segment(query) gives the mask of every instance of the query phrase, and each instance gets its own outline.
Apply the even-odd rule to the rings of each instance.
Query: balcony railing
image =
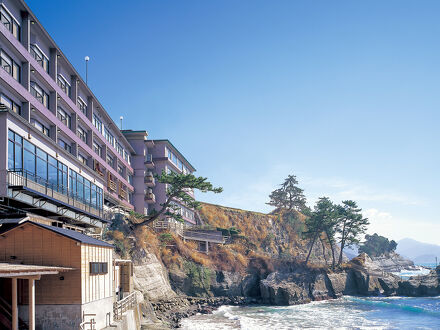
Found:
[[[98,209],[93,205],[76,194],[73,194],[68,188],[61,185],[51,183],[44,179],[36,175],[25,170],[17,170],[13,171],[8,171],[8,186],[12,188],[17,187],[21,187],[30,189],[42,195],[44,195],[58,201],[99,217],[102,217],[103,213],[103,209]]]
[[[147,191],[145,195],[145,201],[147,201],[147,203],[155,203],[155,196],[153,192]]]
[[[121,300],[115,302],[114,305],[113,309],[114,313],[114,320],[118,320],[122,318],[123,313],[130,309],[132,309],[136,306],[137,302],[136,292],[133,292]]]
[[[149,154],[145,156],[144,164],[148,167],[146,168],[154,168],[153,156],[150,154]]]
[[[144,183],[148,186],[150,187],[155,186],[155,179],[152,173],[150,172],[148,172],[144,179]]]

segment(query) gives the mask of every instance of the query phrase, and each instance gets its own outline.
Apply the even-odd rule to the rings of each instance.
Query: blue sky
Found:
[[[169,138],[204,176],[225,189],[221,195],[198,194],[200,200],[263,212],[271,210],[266,204],[268,194],[289,174],[296,174],[311,204],[320,196],[329,196],[336,202],[346,199],[355,199],[372,221],[371,230],[395,239],[408,237],[439,244],[440,223],[437,208],[440,198],[439,162],[440,54],[439,1],[261,1],[257,0],[115,1],[84,1],[29,0],[28,4],[80,73],[85,73],[84,55],[89,55],[89,85],[115,120],[124,115],[124,128],[147,129],[151,138]]]

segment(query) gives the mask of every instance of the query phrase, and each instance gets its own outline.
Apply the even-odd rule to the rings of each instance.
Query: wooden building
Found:
[[[0,283],[0,304],[5,305],[3,311],[9,307],[12,320],[12,327],[16,329],[21,321],[28,324],[30,329],[39,328],[50,329],[54,328],[65,329],[79,329],[82,323],[88,324],[95,323],[95,329],[101,329],[110,324],[113,320],[114,287],[113,276],[113,246],[107,243],[75,231],[30,221],[20,223],[0,226]],[[2,319],[0,316],[0,327]]]

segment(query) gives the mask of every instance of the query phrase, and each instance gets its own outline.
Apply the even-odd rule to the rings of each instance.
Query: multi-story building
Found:
[[[87,85],[25,3],[21,0],[1,0],[0,5],[0,157],[0,216],[29,212],[81,227],[99,226],[104,218],[104,212],[107,207],[121,206],[127,209],[133,209],[130,199],[133,191],[131,157],[134,150]]]
[[[147,215],[153,210],[159,211],[167,199],[167,184],[158,183],[155,177],[156,174],[160,175],[163,171],[167,173],[173,172],[178,173],[194,173],[195,169],[170,141],[165,139],[159,140],[147,140],[147,131],[140,131],[124,130],[122,132],[135,150],[135,154],[132,155],[132,162],[134,170],[133,183],[134,187],[133,204],[136,212]],[[188,208],[183,205],[176,199],[173,203],[177,208],[177,212],[181,214],[186,224],[191,225],[196,224],[196,216],[194,210]],[[191,189],[186,192],[194,197],[194,193]]]

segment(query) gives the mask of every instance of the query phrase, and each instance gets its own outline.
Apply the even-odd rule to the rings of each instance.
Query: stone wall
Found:
[[[35,305],[35,315],[36,329],[69,329],[78,330],[81,322],[81,307],[80,303],[75,305]],[[19,305],[19,316],[23,321],[28,322],[28,305]]]

